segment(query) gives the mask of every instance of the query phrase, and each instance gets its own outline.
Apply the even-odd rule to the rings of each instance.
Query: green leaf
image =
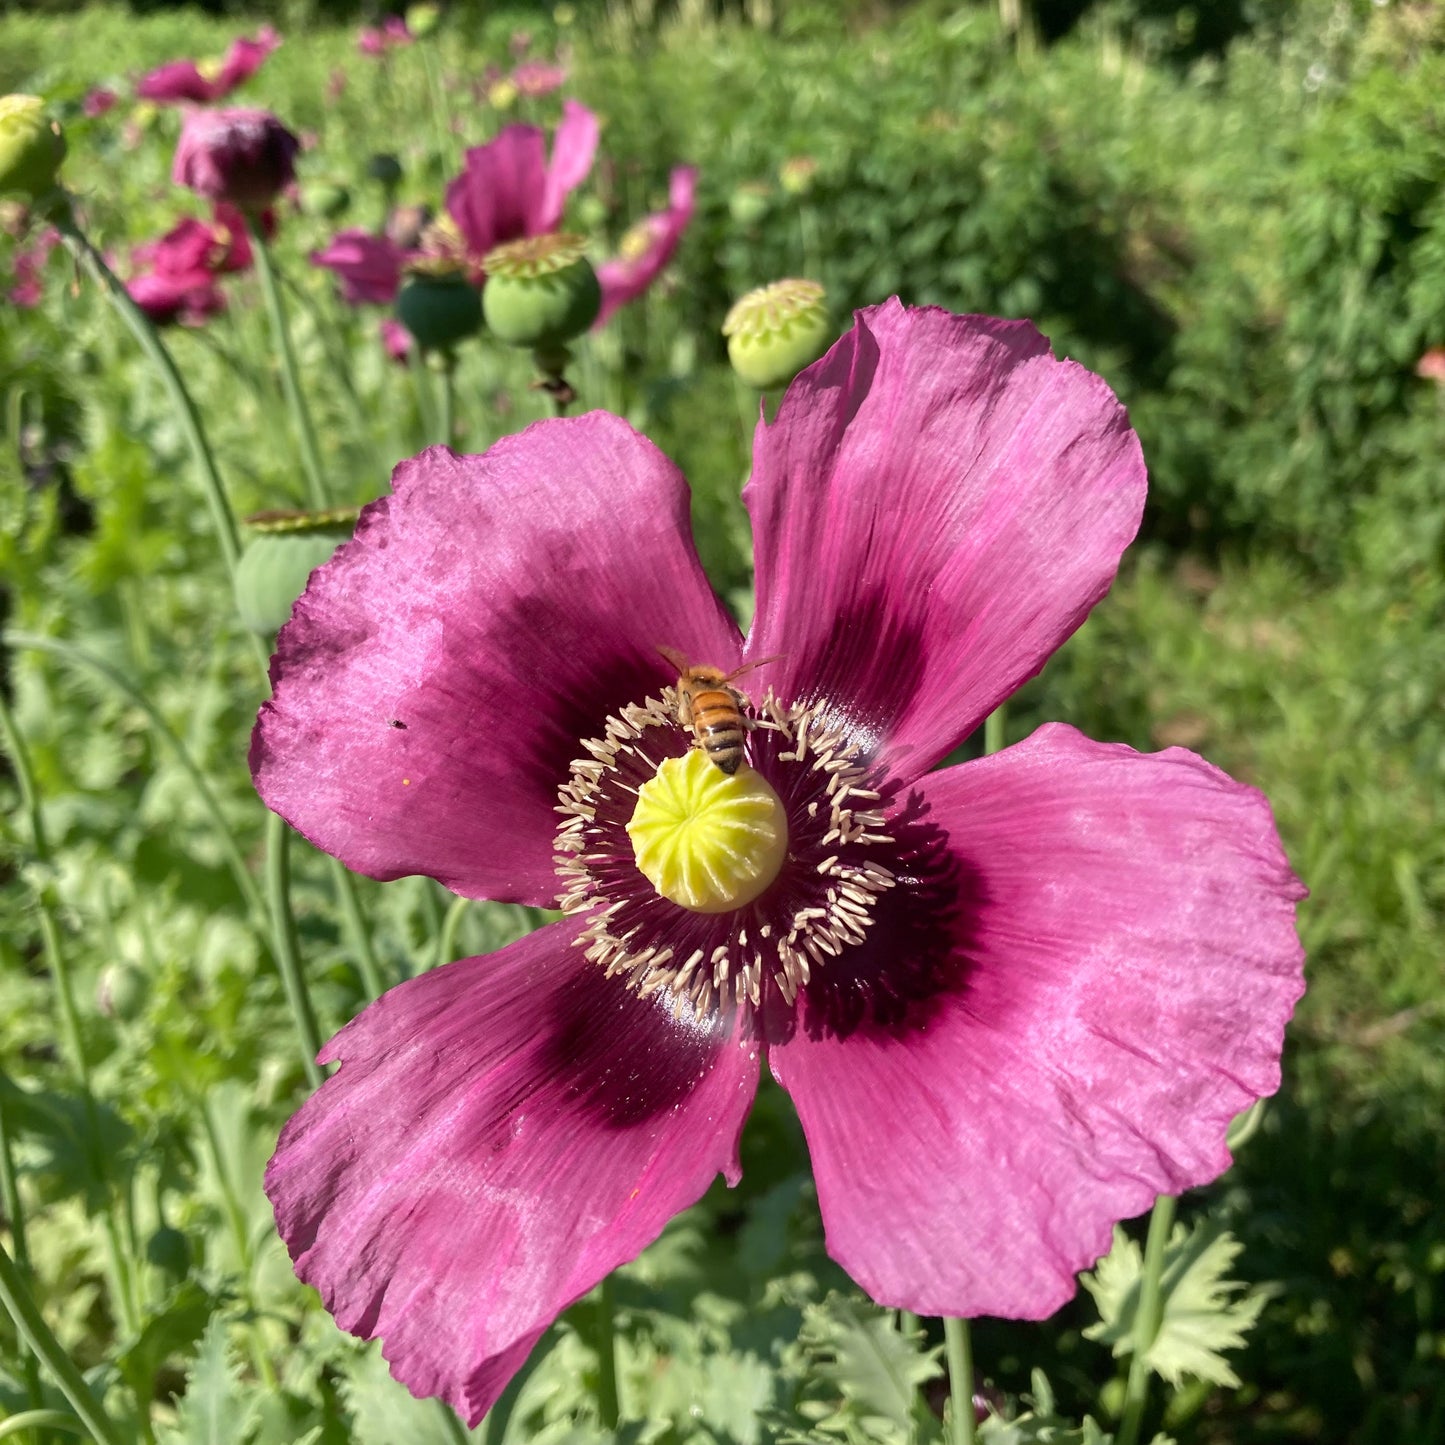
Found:
[[[452,1445],[455,1437],[451,1434],[443,1412],[448,1408],[437,1400],[418,1400],[391,1376],[378,1347],[357,1351],[345,1365],[342,1394],[352,1415],[352,1445]],[[464,1433],[466,1439],[482,1439],[481,1434]]]
[[[1232,1388],[1241,1383],[1221,1352],[1240,1347],[1261,1313],[1268,1295],[1226,1277],[1243,1246],[1231,1235],[1205,1220],[1191,1228],[1178,1224],[1165,1251],[1161,1283],[1162,1316],[1158,1333],[1144,1356],[1150,1368],[1177,1390],[1187,1375]],[[1083,1331],[1086,1337],[1111,1345],[1115,1358],[1132,1354],[1142,1279],[1143,1258],[1140,1246],[1117,1227],[1113,1247],[1094,1272],[1081,1280],[1094,1299],[1102,1319]]]
[[[218,1303],[217,1299],[194,1280],[185,1280],[168,1297],[161,1308],[148,1318],[138,1338],[120,1354],[116,1362],[123,1376],[142,1398],[148,1398],[156,1375],[169,1356],[186,1353],[202,1335]]]
[[[258,1405],[256,1397],[245,1398],[239,1374],[232,1361],[228,1337],[228,1321],[219,1313],[211,1317],[189,1371],[186,1392],[179,1405],[176,1427],[166,1430],[163,1439],[180,1445],[245,1445],[255,1429]]]

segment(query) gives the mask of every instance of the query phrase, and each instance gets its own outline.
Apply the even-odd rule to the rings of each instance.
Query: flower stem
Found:
[[[455,380],[456,360],[455,353],[449,349],[441,352],[441,394],[439,427],[441,443],[449,448],[453,446],[455,438],[454,416],[455,408]]]
[[[30,1272],[25,1216],[14,1166],[6,1117],[4,1091],[14,1087],[6,1074],[0,1071],[0,1199],[13,1241],[16,1265],[22,1276]],[[34,1410],[42,1410],[44,1400],[36,1357],[29,1350],[22,1350],[26,1395]]]
[[[1005,745],[1006,737],[1007,705],[1002,703],[984,719],[984,755],[991,755],[1001,750]]]
[[[172,357],[153,325],[81,230],[67,206],[56,220],[57,227],[76,260],[103,286],[117,312],[159,372],[193,456],[219,546],[229,575],[233,575],[241,553],[235,519],[196,409]]]
[[[601,1281],[599,1304],[599,1350],[598,1405],[601,1423],[605,1431],[615,1432],[619,1426],[620,1414],[616,1353],[615,1324],[615,1296],[612,1276],[608,1275]]]
[[[125,1437],[105,1413],[76,1366],[47,1325],[7,1250],[0,1246],[0,1299],[11,1316],[18,1331],[34,1353],[45,1365],[85,1426],[99,1445],[126,1445]]]
[[[311,1086],[318,1089],[325,1080],[316,1058],[320,1050],[319,1033],[300,965],[295,926],[290,899],[289,868],[290,831],[284,820],[274,813],[268,813],[266,837],[266,884],[271,914],[274,952],[302,1049],[304,1071]]]
[[[971,1337],[968,1322],[962,1318],[944,1317],[943,1321],[950,1386],[951,1414],[951,1445],[973,1445],[975,1437],[975,1415],[973,1403],[974,1373],[972,1359]]]
[[[1174,1224],[1176,1199],[1168,1195],[1160,1195],[1151,1213],[1145,1249],[1138,1310],[1135,1318],[1133,1346],[1120,1427],[1115,1445],[1136,1445],[1147,1400],[1149,1382],[1152,1371],[1146,1357],[1158,1334],[1163,1315],[1162,1280],[1165,1251]]]
[[[247,225],[275,344],[280,357],[283,388],[297,439],[307,483],[309,505],[316,510],[325,510],[329,505],[316,434],[300,383],[299,372],[286,311],[267,242],[261,227],[253,216],[247,215]]]
[[[50,1409],[37,1409],[21,1412],[0,1422],[0,1439],[5,1439],[28,1430],[57,1429],[75,1435],[84,1437],[87,1432],[83,1423],[67,1412]],[[26,1356],[32,1360],[34,1356]]]
[[[456,939],[462,919],[471,900],[459,896],[448,906],[438,938],[437,953],[434,966],[439,967],[454,961],[456,957]]]
[[[333,879],[347,929],[351,935],[351,945],[355,953],[364,988],[370,1000],[375,1000],[386,990],[381,970],[361,908],[354,877],[338,859],[328,857]]]

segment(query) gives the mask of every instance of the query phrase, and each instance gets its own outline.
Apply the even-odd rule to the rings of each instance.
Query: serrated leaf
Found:
[[[345,1365],[341,1392],[352,1415],[351,1440],[357,1445],[453,1445],[455,1438],[443,1413],[446,1408],[439,1400],[418,1400],[392,1377],[378,1347],[357,1351]],[[481,1435],[464,1432],[465,1439],[482,1439]]]
[[[187,1388],[178,1408],[177,1425],[165,1432],[165,1439],[178,1445],[244,1445],[255,1429],[258,1405],[256,1397],[246,1398],[239,1373],[232,1362],[227,1331],[227,1321],[219,1314],[213,1315],[202,1336],[199,1348],[188,1372]]]
[[[1144,1356],[1149,1366],[1177,1390],[1188,1375],[1232,1389],[1241,1383],[1221,1352],[1240,1347],[1262,1311],[1267,1295],[1226,1277],[1243,1246],[1228,1233],[1203,1220],[1191,1229],[1177,1225],[1165,1250],[1161,1280],[1161,1317],[1159,1330]],[[1110,1345],[1116,1359],[1133,1353],[1143,1271],[1143,1250],[1117,1227],[1112,1250],[1083,1281],[1100,1312],[1100,1322],[1083,1330],[1086,1337]]]

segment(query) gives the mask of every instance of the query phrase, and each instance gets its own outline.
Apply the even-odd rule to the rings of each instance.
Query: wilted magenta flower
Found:
[[[29,309],[39,305],[43,295],[43,273],[50,254],[60,242],[60,232],[52,226],[46,226],[36,233],[27,244],[16,251],[14,259],[14,283],[8,293],[8,300],[17,307]]]
[[[466,151],[464,172],[447,187],[446,207],[464,238],[469,255],[478,260],[501,243],[555,231],[561,221],[567,196],[587,177],[593,163],[599,134],[598,118],[579,102],[566,101],[548,161],[544,131],[534,125],[509,124],[493,141]]]
[[[393,494],[364,510],[355,538],[315,574],[282,633],[250,757],[260,795],[319,846],[378,879],[425,872],[463,896],[562,905],[568,916],[499,951],[416,976],[362,1012],[325,1049],[342,1067],[284,1128],[266,1183],[295,1265],[347,1331],[383,1337],[393,1373],[419,1395],[442,1394],[475,1424],[559,1312],[644,1247],[721,1172],[737,1181],[739,1136],[765,1059],[800,1110],[831,1253],[878,1302],[932,1314],[1046,1317],[1074,1292],[1074,1274],[1109,1248],[1111,1223],[1224,1170],[1228,1121],[1278,1084],[1282,1030],[1303,984],[1293,905],[1300,896],[1263,797],[1181,748],[1145,756],[1053,724],[994,756],[930,772],[1073,632],[1107,590],[1142,514],[1146,468],[1124,412],[1102,380],[1051,353],[1031,324],[903,308],[895,302],[859,313],[855,328],[791,385],[772,424],[760,423],[746,499],[756,532],[757,618],[745,640],[706,580],[689,535],[689,491],[677,468],[624,422],[606,413],[539,423],[472,458],[438,446],[397,467]],[[664,900],[639,871],[625,827],[653,770],[687,752],[659,643],[726,671],[756,663],[742,686],[757,703],[748,759],[786,809],[788,840],[777,881],[742,909],[702,914]]]
[[[520,95],[531,98],[541,98],[561,88],[567,77],[567,71],[562,66],[533,61],[520,64],[511,72],[510,79]]]
[[[192,60],[179,60],[167,63],[145,75],[136,86],[139,97],[162,103],[182,103],[210,104],[224,98],[258,70],[266,59],[281,43],[279,34],[269,25],[263,27],[254,39],[239,38],[233,42],[218,68],[205,67]]]
[[[414,38],[402,17],[393,15],[386,18],[380,28],[364,27],[358,32],[357,47],[361,53],[372,56],[378,56],[393,48],[413,44]]]
[[[597,273],[602,292],[602,303],[594,328],[602,326],[620,306],[637,298],[650,286],[671,259],[694,213],[697,169],[691,166],[674,168],[670,178],[668,210],[648,216],[631,228],[623,238],[618,256],[599,265]]]
[[[114,91],[104,87],[97,87],[88,92],[82,101],[82,114],[88,118],[96,118],[106,113],[114,107],[118,98]]]
[[[257,211],[269,205],[294,178],[294,160],[300,141],[270,111],[243,109],[195,110],[186,113],[173,164],[172,180],[212,199],[230,203],[245,211]]]
[[[336,234],[326,248],[310,253],[311,263],[333,270],[340,279],[343,299],[349,304],[391,304],[399,288],[403,264],[408,254],[385,236],[377,236],[358,228],[350,228]]]

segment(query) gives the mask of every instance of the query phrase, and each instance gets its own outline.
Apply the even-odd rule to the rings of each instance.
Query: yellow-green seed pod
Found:
[[[413,37],[420,39],[425,38],[435,32],[439,24],[441,14],[439,6],[426,0],[421,0],[407,7],[404,16],[406,27]]]
[[[36,96],[16,94],[0,97],[0,195],[8,194],[39,198],[53,189],[67,148],[59,126],[45,115],[44,100]]]
[[[305,589],[312,572],[331,558],[339,545],[351,536],[358,510],[353,507],[315,513],[293,512],[264,513],[246,520],[255,534],[244,550],[235,574],[235,597],[241,621],[248,630],[269,639],[289,618],[294,604]]]
[[[760,391],[784,384],[823,354],[834,335],[822,285],[806,279],[786,279],[749,292],[732,306],[721,329],[728,340],[728,355],[736,373],[746,383]]]
[[[496,338],[506,344],[530,348],[557,348],[585,332],[595,322],[602,301],[599,280],[584,254],[585,243],[580,237],[559,233],[517,240],[492,250],[482,261],[487,277],[481,300],[488,327]]]

